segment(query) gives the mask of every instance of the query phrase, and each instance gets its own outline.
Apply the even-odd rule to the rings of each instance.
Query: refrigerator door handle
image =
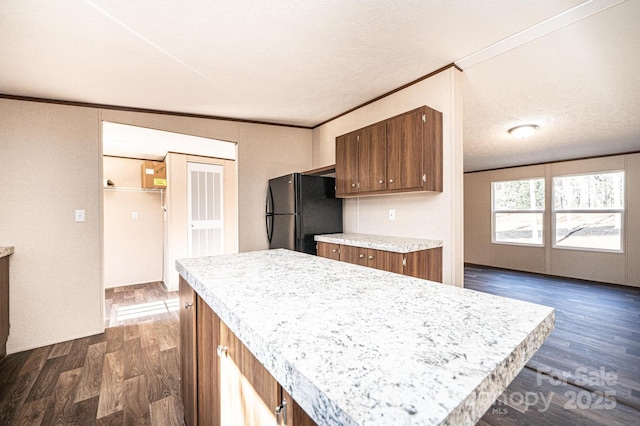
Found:
[[[274,208],[273,195],[271,187],[269,184],[268,188],[266,202],[266,214],[273,214],[274,212]]]
[[[271,243],[273,235],[273,216],[271,215],[266,215],[266,230],[269,243]]]

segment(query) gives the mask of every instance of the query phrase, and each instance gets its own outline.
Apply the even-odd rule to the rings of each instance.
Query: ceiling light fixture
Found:
[[[523,125],[512,128],[508,131],[511,135],[518,139],[524,139],[530,136],[538,130],[539,126],[531,124],[526,124],[528,125]]]

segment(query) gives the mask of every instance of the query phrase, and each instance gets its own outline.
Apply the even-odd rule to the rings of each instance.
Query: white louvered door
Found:
[[[223,166],[219,165],[196,163],[187,163],[188,177],[188,253],[189,257],[209,256],[223,254],[223,175]]]

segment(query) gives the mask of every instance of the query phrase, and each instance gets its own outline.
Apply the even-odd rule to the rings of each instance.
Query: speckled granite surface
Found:
[[[14,248],[13,246],[10,246],[6,247],[0,247],[0,258],[6,256],[10,255],[14,253]]]
[[[455,425],[474,424],[508,385],[552,331],[555,313],[551,308],[322,258],[285,250],[271,250],[213,257],[177,260],[176,267],[181,274],[286,390],[317,423],[328,425]]]
[[[368,234],[348,233],[342,233],[340,234],[327,234],[314,236],[316,241],[353,246],[402,253],[406,253],[428,249],[442,247],[443,242],[439,240],[433,240],[398,237]]]

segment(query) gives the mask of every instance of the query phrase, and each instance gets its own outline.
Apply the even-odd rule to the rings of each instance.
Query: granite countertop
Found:
[[[441,240],[434,240],[411,238],[366,234],[351,233],[342,233],[338,234],[324,234],[315,236],[315,241],[338,244],[402,253],[406,253],[441,247],[443,243]]]
[[[220,256],[177,260],[176,265],[179,272],[285,389],[317,423],[325,425],[471,425],[478,421],[541,345],[554,327],[555,314],[552,308],[431,282],[351,264],[281,249]]]
[[[8,246],[4,247],[0,247],[0,258],[7,256],[8,256],[14,253],[14,247],[12,246]]]

